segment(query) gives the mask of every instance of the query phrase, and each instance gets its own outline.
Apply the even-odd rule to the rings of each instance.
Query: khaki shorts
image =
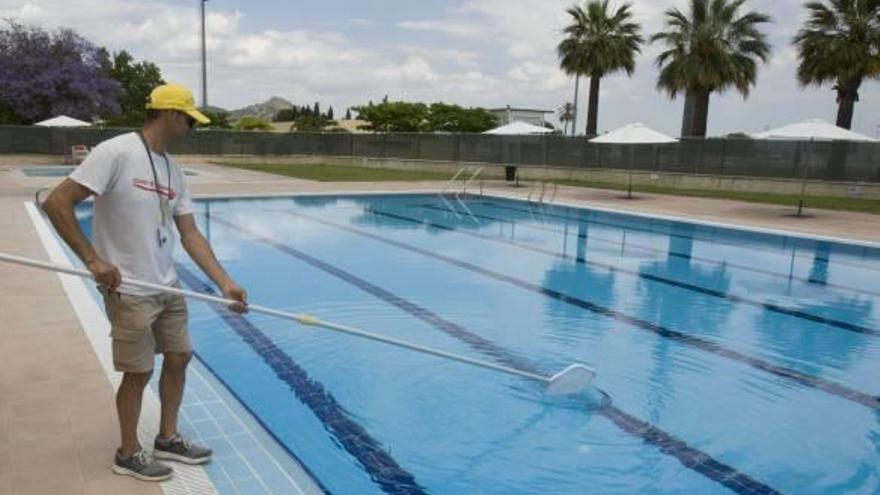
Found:
[[[130,295],[102,290],[107,315],[111,325],[112,348],[114,367],[119,372],[147,372],[153,370],[155,354],[168,352],[185,353],[191,352],[192,348],[189,333],[187,329],[188,315],[185,299],[181,296],[168,294],[160,294],[148,296]]]

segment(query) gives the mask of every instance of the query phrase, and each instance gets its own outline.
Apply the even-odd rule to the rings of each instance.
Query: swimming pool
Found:
[[[492,197],[443,198],[421,194],[212,200],[198,202],[198,221],[224,265],[257,303],[318,316],[449,351],[549,374],[577,361],[597,368],[596,392],[565,398],[545,396],[537,383],[257,315],[238,317],[201,303],[191,303],[191,330],[199,359],[279,443],[308,470],[326,492],[343,494],[726,493],[880,493],[880,253],[878,249],[556,206],[542,206]],[[179,251],[179,273],[186,288],[205,290],[207,278]],[[79,217],[88,231],[88,208]]]

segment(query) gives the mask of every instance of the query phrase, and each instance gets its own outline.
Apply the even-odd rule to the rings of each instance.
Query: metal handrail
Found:
[[[462,190],[460,194],[465,194],[468,186],[477,176],[479,176],[482,171],[483,171],[484,167],[479,167],[474,172],[469,179],[466,180],[463,185]]]
[[[536,182],[534,184],[533,182],[529,188],[529,190],[527,196],[527,202],[531,202],[532,200],[532,194],[538,186],[540,184]]]
[[[471,168],[470,166],[463,166],[454,174],[452,178],[447,181],[447,182],[441,190],[441,194],[445,194],[447,190],[451,188],[451,186],[462,173]]]

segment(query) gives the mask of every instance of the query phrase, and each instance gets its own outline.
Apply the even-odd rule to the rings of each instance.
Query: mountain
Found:
[[[205,112],[205,111],[213,113],[224,113],[228,114],[230,112],[229,111],[221,107],[214,106],[210,105],[206,106],[208,107],[199,107],[199,110]]]
[[[293,104],[289,101],[280,97],[272,97],[262,103],[254,104],[240,109],[229,111],[229,120],[234,121],[246,116],[254,116],[264,118],[271,121],[275,114],[281,110],[293,108]]]

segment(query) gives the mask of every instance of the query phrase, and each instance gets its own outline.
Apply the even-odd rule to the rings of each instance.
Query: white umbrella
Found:
[[[819,119],[813,119],[758,133],[751,135],[756,139],[795,140],[834,140],[874,142],[876,140],[858,133],[842,128]]]
[[[758,133],[751,135],[756,139],[779,140],[828,141],[852,141],[875,142],[876,140],[852,131],[831,124],[820,119],[813,119]],[[806,186],[807,182],[806,177],[807,166],[801,166],[801,187],[800,198],[797,213],[798,218],[802,216]]]
[[[54,127],[82,127],[91,126],[91,123],[83,121],[70,117],[64,115],[60,115],[34,124],[35,126]]]
[[[535,125],[520,121],[515,121],[508,124],[483,132],[486,134],[501,135],[523,135],[542,134],[552,132],[554,131],[551,129]]]
[[[632,123],[614,130],[592,139],[591,142],[596,143],[610,143],[631,144],[640,143],[645,144],[652,143],[656,144],[661,143],[672,143],[678,140],[647,127],[640,123]]]
[[[623,144],[660,144],[677,142],[677,139],[674,138],[649,128],[640,123],[632,123],[606,133],[590,140],[592,143]],[[628,171],[628,184],[627,199],[632,199],[632,159],[630,159]]]

